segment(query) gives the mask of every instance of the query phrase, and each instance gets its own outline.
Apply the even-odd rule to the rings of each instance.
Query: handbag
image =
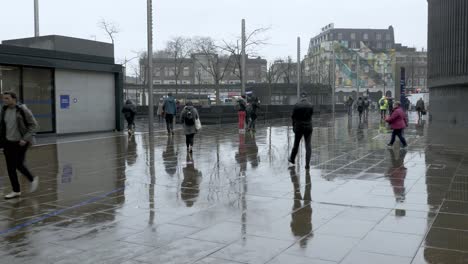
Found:
[[[200,120],[198,117],[195,121],[195,126],[196,130],[201,130],[202,129],[202,125]]]

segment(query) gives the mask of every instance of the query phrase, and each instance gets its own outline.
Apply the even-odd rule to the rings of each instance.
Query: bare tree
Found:
[[[167,46],[165,51],[172,60],[173,62],[173,68],[170,70],[174,76],[176,87],[176,94],[178,94],[177,86],[179,83],[180,77],[183,72],[184,64],[190,57],[193,50],[192,45],[192,41],[190,38],[180,37],[175,37],[167,42]]]
[[[235,41],[231,42],[225,40],[221,41],[224,43],[220,47],[220,49],[228,53],[232,57],[233,63],[232,71],[241,81],[243,74],[241,65],[242,45],[242,38],[238,37]],[[252,56],[256,56],[260,47],[267,44],[268,38],[263,35],[271,28],[258,28],[247,34],[246,39],[246,54]]]
[[[104,30],[111,40],[112,44],[114,44],[115,38],[115,37],[119,32],[120,34],[120,30],[119,28],[115,23],[107,21],[103,19],[102,19],[98,22],[98,26],[102,29]]]
[[[196,65],[202,68],[203,71],[207,73],[211,76],[216,87],[216,102],[219,103],[220,101],[219,86],[228,71],[228,66],[231,62],[232,57],[228,55],[223,54],[223,50],[222,50],[216,45],[214,40],[208,37],[199,37],[194,39],[194,50],[197,54],[194,55],[193,58],[197,63]],[[196,69],[198,76],[199,83],[201,79],[201,72]]]

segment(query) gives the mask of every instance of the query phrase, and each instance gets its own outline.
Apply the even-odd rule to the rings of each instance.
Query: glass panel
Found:
[[[19,97],[20,85],[20,69],[19,67],[0,65],[0,92],[2,93],[8,91],[12,91],[18,94]]]
[[[53,132],[53,126],[54,118],[52,94],[53,88],[53,74],[51,69],[29,68],[23,68],[23,101],[33,113],[37,120],[40,126],[40,130],[37,132]]]

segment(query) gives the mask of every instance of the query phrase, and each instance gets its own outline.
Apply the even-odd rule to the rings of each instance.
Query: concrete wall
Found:
[[[115,106],[115,78],[113,73],[101,73],[82,71],[60,70],[56,70],[55,75],[56,99],[56,112],[57,134],[77,133],[99,131],[112,131],[116,127]],[[60,95],[70,95],[70,107],[67,109],[61,109]]]

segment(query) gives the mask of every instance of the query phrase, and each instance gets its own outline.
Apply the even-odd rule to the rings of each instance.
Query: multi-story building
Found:
[[[427,52],[423,50],[419,51],[414,48],[401,47],[400,45],[397,45],[396,50],[396,68],[398,69],[404,66],[406,74],[406,89],[407,93],[412,93],[427,92]]]
[[[190,58],[176,59],[165,56],[156,56],[153,60],[153,84],[178,85],[201,84],[241,84],[240,61],[239,56],[224,56],[220,57],[216,54],[192,54]],[[246,83],[262,83],[266,81],[267,60],[259,58],[248,58],[246,61]],[[142,73],[146,73],[145,66],[145,60],[140,60],[140,68]],[[144,79],[146,74],[142,74]]]
[[[297,62],[293,62],[289,57],[288,60],[278,60],[274,62],[271,66],[270,73],[271,71],[272,77],[272,83],[283,83],[281,84],[297,83]]]

